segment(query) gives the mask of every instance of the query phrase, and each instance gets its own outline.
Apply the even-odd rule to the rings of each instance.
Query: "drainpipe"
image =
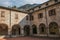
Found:
[[[48,23],[47,12],[47,11],[45,7],[45,12],[46,24],[48,31],[47,29],[48,33],[47,31],[47,38],[49,34],[49,28]]]
[[[29,13],[29,17],[30,27],[30,36],[32,36],[32,24],[30,18],[30,17],[32,13]]]
[[[10,32],[9,37],[11,37],[11,29],[10,31],[11,27],[10,29],[11,25],[11,8],[10,10],[10,27],[9,28]]]

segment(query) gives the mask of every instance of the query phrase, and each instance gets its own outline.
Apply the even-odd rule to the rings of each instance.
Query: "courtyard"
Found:
[[[0,38],[0,40],[60,40],[60,38],[54,38],[50,37],[52,38],[48,37],[31,37],[27,36],[25,37],[21,37],[9,38]]]

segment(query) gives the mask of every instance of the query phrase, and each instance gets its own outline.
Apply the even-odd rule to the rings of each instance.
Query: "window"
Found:
[[[49,16],[57,15],[56,14],[56,13],[55,9],[53,9],[49,11]]]
[[[28,16],[26,16],[26,20],[28,20],[29,19],[31,22],[34,18],[32,15],[29,15],[29,17]],[[30,18],[29,18],[30,17]]]
[[[58,2],[58,0],[55,0],[55,2]]]
[[[30,17],[30,21],[34,20],[34,18],[31,14]]]
[[[1,11],[1,17],[5,17],[5,11]]]
[[[58,24],[55,22],[51,22],[49,25],[49,33],[53,35],[55,35],[59,33]]]
[[[43,18],[43,13],[39,13],[41,14],[38,14],[38,18]]]
[[[20,35],[20,25],[16,24],[12,26],[12,35],[17,35],[15,34]]]
[[[48,1],[46,4],[47,7],[48,3]]]
[[[33,24],[32,26],[32,30],[33,34],[37,34],[37,26]]]
[[[46,28],[45,23],[44,25],[43,23],[39,25],[40,34],[46,34]]]
[[[44,32],[44,27],[41,27],[41,32]]]
[[[41,7],[42,6],[39,6],[39,10]]]
[[[28,16],[26,16],[26,20],[28,20]]]
[[[15,14],[15,19],[18,19],[18,14]]]

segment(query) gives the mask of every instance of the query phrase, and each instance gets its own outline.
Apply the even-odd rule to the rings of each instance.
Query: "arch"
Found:
[[[8,35],[8,25],[6,24],[0,24],[0,35]]]
[[[32,30],[33,34],[37,34],[37,26],[33,24],[32,26]]]
[[[45,24],[41,23],[39,26],[40,34],[46,34],[46,28]]]
[[[30,26],[29,25],[25,25],[24,28],[24,32],[26,36],[30,35]]]
[[[21,30],[20,25],[16,24],[12,26],[12,35],[20,35],[20,30],[21,32],[20,28]]]
[[[53,35],[55,35],[59,33],[58,24],[55,22],[51,22],[49,25],[49,33]]]

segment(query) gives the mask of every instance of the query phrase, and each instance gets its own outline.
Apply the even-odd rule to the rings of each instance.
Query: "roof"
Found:
[[[10,8],[2,6],[0,6],[1,9],[6,9],[12,11],[10,10],[15,11],[24,13],[28,13],[26,12],[18,10],[20,9],[14,8]]]
[[[17,8],[8,8],[8,7],[3,7],[3,6],[0,6],[0,8],[4,8],[4,9],[13,10],[13,11],[18,11],[18,12],[28,13],[30,10],[34,10],[34,8],[39,7],[44,4],[50,2],[50,1],[48,1],[41,4],[27,4]],[[44,9],[44,8],[41,8],[41,9]],[[48,5],[47,7],[49,7]],[[54,5],[54,4],[53,4]],[[50,6],[51,6],[51,5]],[[45,8],[46,8],[46,7]],[[39,10],[40,10],[40,9]],[[34,11],[35,12],[35,11]]]

